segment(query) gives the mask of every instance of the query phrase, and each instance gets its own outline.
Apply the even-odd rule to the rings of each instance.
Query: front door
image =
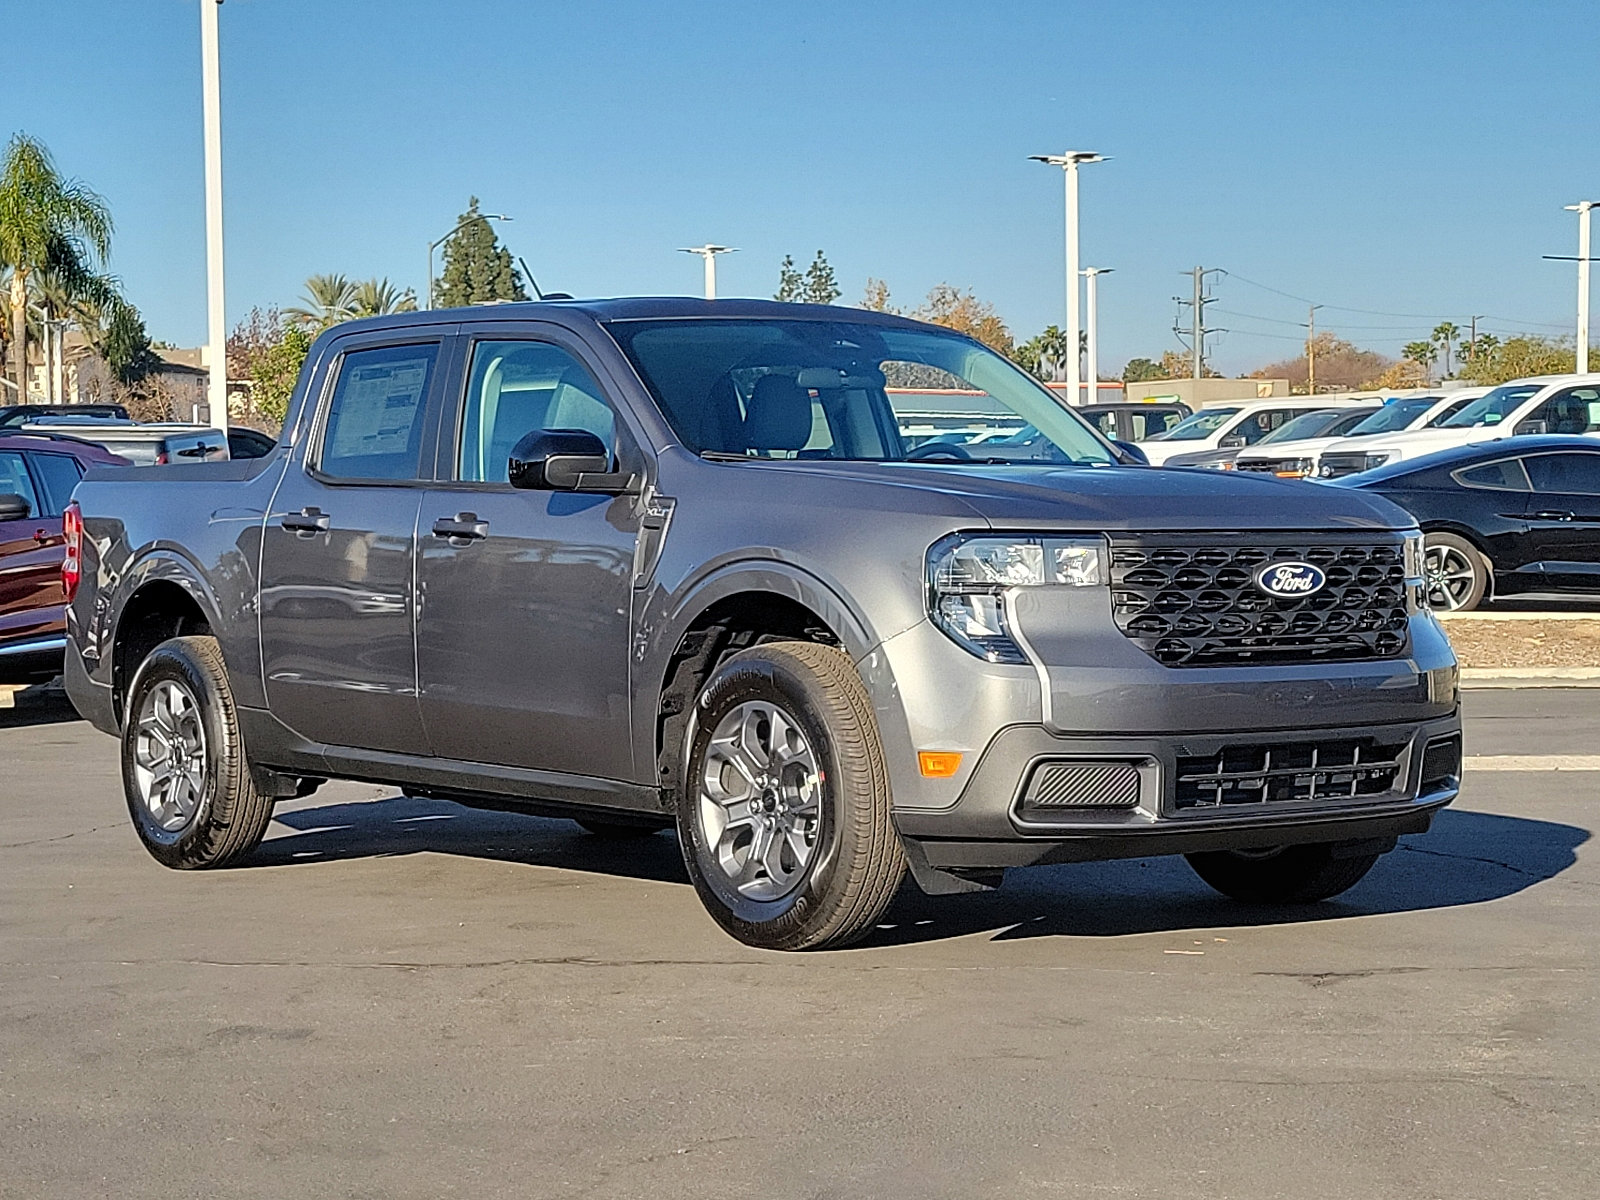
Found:
[[[444,354],[440,340],[403,344],[353,345],[334,359],[332,388],[323,387],[326,407],[290,463],[268,514],[263,537],[260,618],[265,691],[272,713],[297,733],[314,743],[426,754],[415,678],[413,569],[417,519],[425,488],[422,462],[433,462],[430,395],[436,391]]]
[[[43,647],[39,643],[64,636],[64,597],[60,577],[63,543],[60,515],[50,516],[48,503],[29,471],[23,453],[0,450],[0,495],[19,496],[29,506],[26,518],[0,521],[0,664],[5,654]]]
[[[509,452],[525,434],[542,428],[585,429],[600,436],[614,456],[634,443],[578,348],[552,330],[551,341],[483,334],[470,340],[465,387],[456,421],[444,421],[442,482],[426,493],[419,519],[418,670],[422,712],[430,746],[438,757],[620,780],[632,780],[629,668],[633,563],[639,523],[636,497],[511,489],[507,481]]]
[[[1528,510],[1531,547],[1534,559],[1543,562],[1546,584],[1562,590],[1600,590],[1600,450],[1593,452],[1565,452],[1526,455],[1523,461],[1533,488]]]

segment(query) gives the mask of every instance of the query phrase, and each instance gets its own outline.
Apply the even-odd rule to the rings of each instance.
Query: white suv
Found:
[[[1364,402],[1305,396],[1233,403],[1204,407],[1162,434],[1138,443],[1151,465],[1161,465],[1174,456],[1211,449],[1224,449],[1251,446],[1289,420],[1306,412]]]
[[[1446,449],[1523,434],[1590,434],[1600,431],[1600,372],[1527,378],[1508,382],[1485,393],[1437,426],[1387,437],[1362,438],[1363,444],[1323,452],[1316,475],[1320,479],[1337,478]]]

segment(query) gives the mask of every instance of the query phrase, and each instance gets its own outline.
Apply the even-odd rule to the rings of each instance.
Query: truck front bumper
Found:
[[[1462,756],[1459,714],[1444,717],[1418,722],[1333,728],[1119,737],[1062,736],[1042,726],[1012,726],[994,736],[954,805],[940,810],[895,809],[897,828],[911,846],[913,862],[945,871],[981,871],[1042,863],[1270,847],[1300,843],[1385,840],[1427,830],[1433,814],[1458,793]]]

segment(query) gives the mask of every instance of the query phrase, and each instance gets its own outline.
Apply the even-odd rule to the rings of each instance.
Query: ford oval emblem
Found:
[[[1298,561],[1272,562],[1258,570],[1255,576],[1255,584],[1260,590],[1273,597],[1283,599],[1297,599],[1315,594],[1325,586],[1326,576],[1322,570],[1311,564]]]

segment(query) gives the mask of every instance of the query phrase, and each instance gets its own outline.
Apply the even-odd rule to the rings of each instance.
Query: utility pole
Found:
[[[203,68],[203,96],[205,171],[205,192],[209,336],[208,340],[209,376],[208,406],[211,425],[225,431],[229,423],[227,396],[226,328],[222,186],[218,12],[222,0],[200,0]]]
[[[1307,354],[1308,368],[1308,384],[1307,395],[1315,396],[1315,312],[1324,305],[1313,304],[1309,307],[1308,320]]]
[[[1193,298],[1189,300],[1174,297],[1180,308],[1186,304],[1192,306],[1192,322],[1190,330],[1193,378],[1197,380],[1203,377],[1205,360],[1204,343],[1205,335],[1223,330],[1207,327],[1204,322],[1204,307],[1211,299],[1205,292],[1204,282],[1207,275],[1222,273],[1221,269],[1197,266],[1189,273],[1193,281]],[[1181,341],[1185,331],[1175,322],[1174,331]]]

